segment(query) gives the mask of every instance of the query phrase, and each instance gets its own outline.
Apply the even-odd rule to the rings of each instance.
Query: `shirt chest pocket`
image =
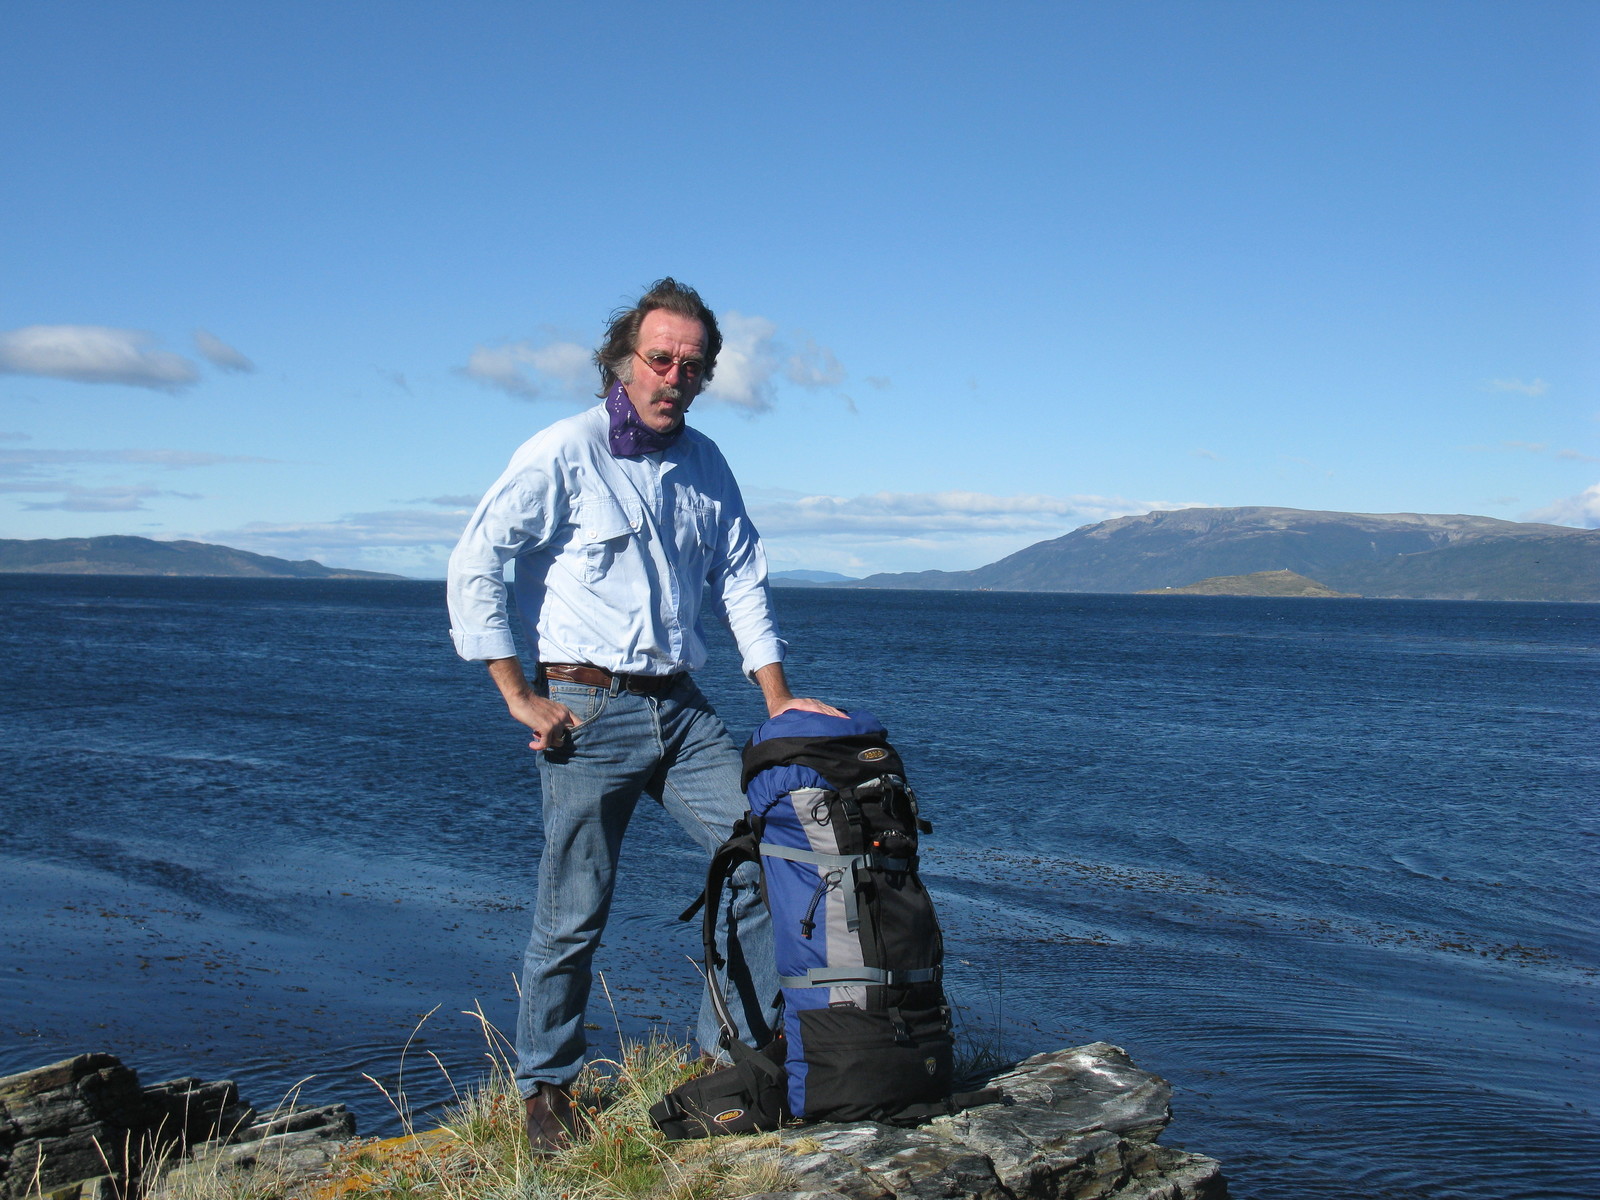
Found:
[[[572,545],[577,552],[577,573],[585,583],[595,583],[602,579],[615,563],[618,555],[627,552],[631,539],[638,535],[643,519],[642,505],[622,504],[612,498],[586,500],[576,507],[577,532]]]
[[[718,514],[715,505],[709,502],[691,502],[680,505],[676,520],[680,547],[686,552],[714,552],[718,542]]]

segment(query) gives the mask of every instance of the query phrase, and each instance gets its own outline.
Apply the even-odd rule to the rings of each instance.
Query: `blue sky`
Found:
[[[0,538],[129,534],[214,541],[293,558],[436,577],[468,509],[526,435],[593,400],[584,360],[610,311],[664,273],[694,284],[724,319],[729,351],[690,421],[719,441],[741,480],[776,569],[893,570],[972,567],[1093,520],[1188,504],[1481,514],[1600,528],[1600,4],[1581,3],[1225,2],[841,4],[129,3],[11,0],[0,60]]]

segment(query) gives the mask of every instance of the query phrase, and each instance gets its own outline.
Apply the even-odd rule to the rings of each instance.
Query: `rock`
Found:
[[[182,1078],[140,1088],[136,1073],[109,1054],[87,1054],[0,1079],[0,1200],[43,1194],[49,1200],[117,1200],[146,1174],[204,1170],[209,1173],[269,1160],[280,1171],[298,1177],[318,1173],[356,1132],[354,1118],[343,1105],[287,1108],[260,1119],[252,1106],[240,1100],[234,1082]]]
[[[101,1177],[120,1178],[125,1174],[130,1153],[138,1153],[140,1140],[150,1125],[151,1107],[145,1100],[134,1073],[109,1054],[87,1054],[0,1079],[0,1200],[13,1200],[33,1190],[77,1189]]]
[[[902,1129],[866,1122],[795,1127],[782,1132],[780,1162],[799,1190],[766,1195],[762,1200],[1171,1200],[1224,1200],[1227,1194],[1219,1163],[1205,1156],[1160,1146],[1156,1141],[1170,1120],[1170,1084],[1136,1067],[1122,1050],[1103,1042],[1034,1056],[986,1082],[1003,1093],[1004,1100],[936,1119],[916,1129]],[[772,1150],[757,1150],[750,1157],[771,1158]]]

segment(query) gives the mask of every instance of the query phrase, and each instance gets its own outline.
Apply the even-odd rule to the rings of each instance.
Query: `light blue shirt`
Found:
[[[519,618],[540,662],[590,663],[620,674],[665,674],[700,668],[707,657],[700,612],[707,602],[727,622],[736,640],[746,675],[785,656],[773,619],[764,553],[728,465],[713,441],[689,427],[662,453],[617,459],[608,450],[608,413],[602,405],[557,422],[524,443],[477,507],[449,561],[447,590],[452,635],[458,654],[469,661],[508,658],[517,654],[507,615],[505,565],[515,560],[514,585]]]

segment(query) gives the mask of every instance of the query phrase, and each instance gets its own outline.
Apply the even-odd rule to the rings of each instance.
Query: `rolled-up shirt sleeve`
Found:
[[[784,660],[787,643],[778,636],[767,577],[767,564],[759,535],[750,521],[735,485],[730,500],[725,503],[719,528],[720,542],[707,579],[712,601],[732,633],[741,654],[743,673],[750,678],[759,667]]]
[[[512,468],[481,500],[450,557],[447,575],[447,598],[454,646],[461,658],[475,662],[516,656],[516,648],[507,613],[506,563],[547,545],[565,507],[550,471]]]

